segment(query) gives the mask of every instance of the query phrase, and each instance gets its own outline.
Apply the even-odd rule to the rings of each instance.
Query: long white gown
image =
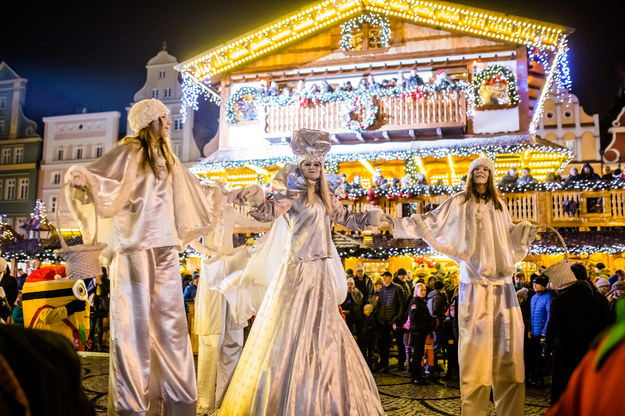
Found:
[[[515,264],[524,258],[535,235],[534,227],[526,221],[514,225],[504,202],[500,200],[503,210],[496,210],[492,202],[478,201],[474,198],[465,203],[463,192],[451,197],[435,210],[423,215],[414,215],[410,218],[393,219],[393,234],[395,238],[421,238],[437,251],[447,255],[460,265],[459,302],[459,355],[462,414],[468,416],[487,414],[490,394],[492,387],[497,415],[523,416],[525,392],[523,350],[523,319],[511,277],[516,270]]]
[[[330,220],[361,231],[367,226],[368,214],[351,212],[334,199],[334,214],[329,217],[320,198],[316,196],[313,206],[308,206],[305,188],[293,165],[285,165],[274,181],[274,189],[280,189],[279,182],[286,186],[270,200],[264,202],[252,215],[259,221],[267,222],[282,216],[288,225],[289,231],[278,268],[256,317],[220,410],[219,415],[272,415],[320,415],[371,416],[384,414],[374,379],[337,307],[346,297],[345,273],[331,238]]]

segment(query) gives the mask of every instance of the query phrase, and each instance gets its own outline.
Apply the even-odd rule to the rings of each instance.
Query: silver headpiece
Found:
[[[306,129],[299,129],[293,133],[293,136],[291,142],[291,147],[294,154],[296,156],[298,165],[306,160],[311,161],[317,161],[323,163],[326,155],[329,151],[331,147],[330,137],[328,132],[318,130]]]

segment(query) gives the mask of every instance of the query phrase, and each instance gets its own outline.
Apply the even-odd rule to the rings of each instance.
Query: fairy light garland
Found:
[[[219,94],[208,87],[202,82],[190,74],[188,73],[182,73],[182,93],[183,91],[181,110],[182,122],[185,123],[188,116],[188,109],[190,108],[196,112],[199,108],[199,97],[201,96],[206,100],[219,106],[221,102],[221,98]]]
[[[352,50],[351,42],[353,37],[352,31],[358,29],[361,25],[366,23],[381,28],[380,37],[380,42],[383,48],[384,47],[388,46],[391,34],[390,24],[387,18],[377,13],[365,13],[351,19],[342,25],[341,26],[341,33],[342,37],[340,43],[341,48],[346,51]]]
[[[370,94],[363,94],[359,96],[355,95],[350,99],[343,102],[341,118],[344,127],[352,131],[362,131],[372,126],[377,118],[379,107],[373,104],[373,100]],[[351,113],[359,113],[362,106],[364,109],[365,115],[363,120],[352,119]]]
[[[235,107],[238,102],[246,96],[248,95],[254,98],[254,106],[259,100],[260,102],[264,98],[261,92],[256,88],[248,86],[244,86],[237,90],[231,97],[227,102],[226,107],[226,119],[229,124],[236,124],[237,120],[235,114]]]

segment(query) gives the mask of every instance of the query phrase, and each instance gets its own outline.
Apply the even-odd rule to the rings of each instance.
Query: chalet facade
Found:
[[[219,148],[191,169],[199,176],[223,182],[234,188],[252,183],[268,183],[283,164],[294,160],[288,144],[293,131],[303,127],[330,131],[334,145],[326,160],[326,169],[345,176],[348,183],[359,177],[361,189],[348,192],[342,202],[359,211],[376,204],[393,216],[425,211],[458,190],[472,160],[479,155],[486,155],[495,161],[497,179],[505,175],[510,167],[529,167],[540,186],[506,191],[504,198],[514,219],[580,229],[604,225],[606,218],[625,218],[622,205],[610,208],[608,200],[598,213],[595,199],[590,209],[583,191],[541,187],[550,173],[560,174],[571,160],[583,161],[582,151],[593,146],[592,162],[600,163],[598,136],[589,123],[599,126],[596,116],[589,116],[573,105],[579,128],[573,139],[561,129],[570,125],[557,120],[553,130],[554,109],[561,110],[567,83],[567,38],[572,28],[445,2],[394,0],[325,0],[290,14],[176,65],[183,79],[185,102],[192,106],[203,97],[220,103]],[[382,242],[383,237],[367,236],[360,246],[344,251],[344,258],[366,246],[370,254],[376,242],[387,249],[379,257],[406,254],[414,256],[433,254],[399,242]],[[403,183],[401,188],[371,188],[380,176]],[[579,208],[573,214],[564,208],[573,199]]]

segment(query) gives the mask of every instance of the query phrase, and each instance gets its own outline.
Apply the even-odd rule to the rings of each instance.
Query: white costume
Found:
[[[300,415],[357,415],[370,416],[384,414],[374,379],[337,306],[345,300],[347,288],[344,271],[331,237],[330,220],[362,231],[370,223],[371,213],[354,213],[332,198],[333,214],[329,216],[320,197],[315,192],[313,204],[308,206],[306,186],[295,165],[286,165],[276,176],[273,185],[277,192],[271,200],[263,201],[251,215],[260,221],[277,220],[271,233],[281,224],[286,224],[288,232],[282,246],[281,258],[274,266],[276,272],[257,314],[219,413],[226,416],[251,415],[257,416]],[[328,150],[330,137],[326,137]]]
[[[202,255],[202,265],[195,303],[195,326],[193,330],[198,336],[199,349],[197,374],[198,382],[198,413],[210,414],[221,405],[222,400],[236,366],[243,347],[243,328],[247,326],[247,319],[237,320],[233,311],[237,303],[230,304],[221,292],[233,279],[237,279],[248,263],[251,253],[245,245],[234,248],[232,238],[236,224],[252,228],[264,228],[269,225],[241,215],[231,206],[226,204],[226,195],[218,195],[215,201],[213,214],[217,225],[210,234],[204,236],[204,246],[198,243],[193,245]],[[260,303],[263,293],[257,296],[256,305]],[[227,296],[232,301],[237,296]]]
[[[141,169],[142,152],[138,139],[131,138],[123,141],[99,159],[85,167],[75,165],[68,171],[66,179],[71,185],[84,187],[89,192],[69,187],[68,201],[74,215],[80,223],[84,238],[89,241],[94,231],[93,213],[98,214],[98,236],[113,249],[108,254],[113,258],[110,270],[111,282],[111,303],[110,307],[111,335],[108,413],[112,415],[196,415],[196,383],[192,350],[188,333],[181,287],[179,253],[190,241],[208,233],[212,219],[207,201],[197,196],[203,193],[199,180],[180,164],[174,155],[172,173],[168,174],[164,158],[158,149],[154,149],[158,174],[154,174],[149,165]],[[137,116],[144,117],[136,131],[167,112],[166,107],[156,100],[145,100],[134,105],[144,111]]]
[[[492,202],[472,198],[464,204],[464,193],[459,193],[446,200],[439,208],[426,214],[393,220],[393,234],[395,238],[421,238],[437,251],[448,256],[460,265],[459,302],[459,358],[461,385],[462,411],[463,416],[487,415],[490,392],[492,386],[497,415],[523,415],[525,393],[523,349],[523,320],[511,277],[516,270],[515,264],[524,259],[538,229],[527,222],[514,225],[504,203],[500,200],[503,210],[496,210]]]

